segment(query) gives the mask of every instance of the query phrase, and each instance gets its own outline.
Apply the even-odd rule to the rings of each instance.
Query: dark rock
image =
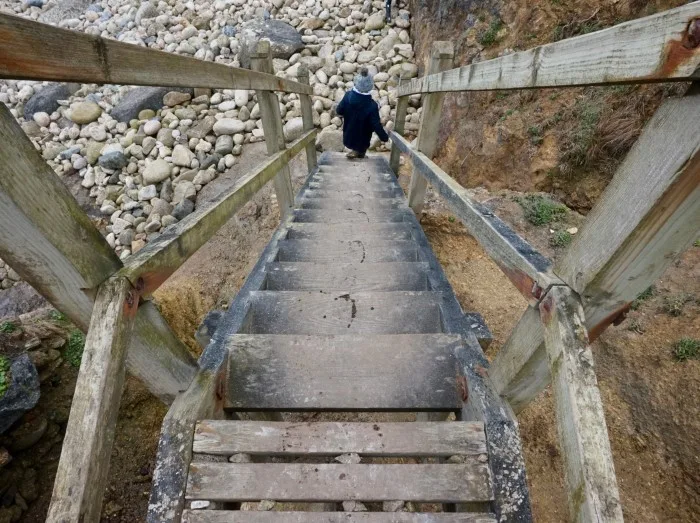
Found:
[[[235,36],[237,31],[236,30],[235,26],[229,25],[225,25],[227,26],[224,26],[222,31],[224,35],[229,37],[233,37]]]
[[[124,153],[117,151],[113,151],[105,154],[101,155],[98,162],[101,167],[105,169],[116,170],[120,170],[128,164],[128,161]]]
[[[176,205],[171,215],[180,220],[181,220],[193,212],[194,208],[194,203],[188,199],[184,199]]]
[[[37,404],[40,394],[40,384],[38,374],[28,355],[24,353],[13,359],[10,368],[10,382],[5,393],[0,400],[0,433],[4,432],[27,411],[31,409]]]
[[[221,159],[223,157],[219,154],[216,153],[209,155],[200,160],[200,165],[199,170],[205,170],[212,166],[216,167]]]
[[[270,41],[273,58],[282,58],[286,59],[290,58],[292,54],[299,51],[305,47],[299,32],[290,25],[280,20],[270,19],[267,20],[257,19],[247,22],[242,25],[239,36],[241,47],[239,54],[239,59],[243,67],[250,68],[250,56],[254,51],[259,41],[263,39]]]
[[[41,8],[44,4],[44,0],[24,0],[24,4],[30,7],[37,7]]]
[[[209,343],[219,325],[225,313],[225,311],[218,309],[209,311],[197,329],[194,336],[198,344],[204,349]]]
[[[111,116],[118,121],[123,122],[127,122],[138,117],[139,112],[145,109],[150,109],[156,111],[163,107],[163,97],[169,92],[174,90],[193,94],[193,89],[176,89],[165,87],[137,87],[127,92],[111,111]]]
[[[24,107],[24,116],[26,120],[31,120],[36,112],[44,112],[50,115],[59,108],[58,100],[63,100],[67,99],[72,95],[80,88],[80,84],[52,83],[44,87],[30,98]]]
[[[0,318],[9,317],[15,317],[32,311],[38,308],[48,305],[48,301],[39,294],[26,282],[18,282],[12,287],[6,290],[0,291]]]

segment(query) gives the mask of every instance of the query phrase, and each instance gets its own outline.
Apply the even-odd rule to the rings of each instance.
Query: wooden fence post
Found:
[[[577,295],[567,286],[553,286],[539,306],[544,330],[545,343],[552,374],[552,384],[556,407],[556,419],[561,452],[564,461],[571,521],[582,522],[617,522],[622,523],[623,519],[614,467],[602,403],[594,369],[592,352],[588,342],[583,307]]]
[[[424,96],[421,123],[418,136],[417,149],[431,159],[435,151],[444,97],[444,93],[432,93]],[[452,42],[444,41],[435,41],[432,46],[430,60],[426,74],[434,74],[453,67],[454,50]],[[427,185],[427,181],[414,167],[411,178],[408,199],[408,204],[419,217],[423,208]]]
[[[122,267],[121,262],[61,181],[46,163],[4,104],[0,104],[0,225],[0,256],[25,280],[84,331],[88,326],[92,312],[95,289]],[[168,404],[179,391],[185,389],[194,375],[197,364],[185,346],[177,338],[155,308],[151,305],[139,309],[134,336],[127,358],[128,372],[141,379],[150,391]],[[144,321],[146,315],[158,322]]]
[[[308,131],[314,129],[312,101],[311,96],[299,94],[301,111],[303,120],[303,130]],[[315,142],[307,144],[306,151],[306,155],[308,170],[311,173],[317,166],[317,159]],[[307,64],[300,64],[297,75],[297,79],[301,84],[309,85],[309,70]]]
[[[139,297],[127,279],[122,277],[110,279],[99,287],[85,344],[85,349],[77,381],[55,481],[47,521],[53,523],[68,521],[99,521],[104,490],[108,475],[110,458],[125,375],[125,360],[139,301]]]
[[[700,219],[700,135],[697,131],[697,123],[700,119],[700,93],[695,84],[685,97],[666,100],[650,121],[570,246],[553,271],[582,298],[590,340],[596,339],[604,329],[623,314],[635,298],[661,276],[670,264],[697,238]],[[528,312],[522,318],[508,341],[496,356],[491,367],[497,389],[511,404],[516,413],[523,409],[550,381],[541,327],[534,325],[538,320]],[[531,334],[525,340],[523,332]]]
[[[394,132],[402,136],[404,132],[408,103],[408,96],[398,97],[396,106],[394,124]],[[401,152],[397,144],[392,144],[390,160],[390,166],[392,170],[397,177],[399,176],[400,160],[400,156]],[[401,77],[399,81],[399,87],[403,82],[403,77]]]
[[[286,148],[283,128],[277,95],[273,91],[257,90],[256,93],[261,114],[268,155],[272,155]],[[292,187],[289,166],[284,166],[279,171],[273,181],[282,220],[290,214],[293,208],[294,196]],[[258,43],[255,52],[251,54],[251,69],[261,72],[274,74],[270,44],[269,41],[263,40]]]

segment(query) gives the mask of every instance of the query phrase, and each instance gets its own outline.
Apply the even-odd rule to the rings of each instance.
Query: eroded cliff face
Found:
[[[448,93],[445,98],[436,161],[464,186],[473,187],[482,185],[491,190],[550,191],[571,207],[585,213],[596,200],[663,97],[682,93],[687,85],[597,87],[584,88],[460,93]],[[421,76],[425,69],[433,40],[451,40],[455,48],[455,67],[587,33],[684,4],[682,0],[647,1],[639,0],[465,0],[411,0],[412,34]]]

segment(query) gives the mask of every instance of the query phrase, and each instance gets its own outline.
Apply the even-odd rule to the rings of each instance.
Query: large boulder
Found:
[[[303,128],[303,117],[298,117],[290,120],[285,124],[283,128],[285,139],[288,142],[294,141],[301,137],[304,131]]]
[[[9,378],[5,392],[0,399],[0,433],[4,432],[26,412],[36,405],[40,396],[40,384],[37,370],[27,354],[23,353],[10,361]]]
[[[24,116],[26,120],[32,120],[35,113],[44,113],[51,114],[59,108],[58,100],[66,100],[71,96],[80,88],[80,84],[51,83],[40,90],[29,99],[24,107]]]
[[[163,99],[165,95],[172,91],[178,91],[193,94],[193,89],[177,89],[162,87],[137,87],[126,93],[111,111],[111,116],[118,121],[123,122],[127,122],[138,117],[140,110],[149,109],[156,111],[160,109],[164,106]]]
[[[269,40],[273,57],[287,59],[305,47],[299,32],[289,24],[280,20],[270,19],[255,19],[243,24],[239,33],[239,40],[240,44],[239,59],[242,67],[250,68],[250,55],[255,51],[257,44],[260,40]]]
[[[342,131],[334,129],[331,127],[325,127],[319,134],[317,140],[317,147],[324,151],[336,151],[341,152],[344,150],[343,139],[343,135]]]

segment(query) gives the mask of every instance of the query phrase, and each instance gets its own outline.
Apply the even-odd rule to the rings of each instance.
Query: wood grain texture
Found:
[[[406,334],[433,333],[441,331],[439,303],[441,298],[441,293],[400,291],[388,292],[362,292],[352,293],[339,291],[330,295],[314,291],[257,291],[251,293],[250,334]]]
[[[393,131],[402,136],[404,132],[408,105],[408,97],[399,97],[397,100],[394,118],[394,126]],[[398,178],[400,163],[400,150],[394,145],[392,145],[390,156],[390,168]],[[407,80],[401,77],[399,80],[399,86]]]
[[[380,189],[376,190],[369,189],[363,191],[358,189],[345,191],[339,190],[307,189],[304,193],[304,197],[310,199],[318,198],[339,199],[350,201],[355,201],[367,199],[398,198],[403,198],[405,193],[399,188],[391,188],[384,190]]]
[[[278,98],[274,92],[258,89],[256,93],[259,106],[268,155],[272,155],[285,150],[286,145]],[[279,166],[278,170],[273,180],[277,201],[280,211],[280,217],[283,221],[291,212],[294,202],[294,194],[291,182],[290,171],[286,163]],[[255,50],[251,55],[251,69],[263,73],[270,74],[274,72],[270,42],[266,40],[259,41]]]
[[[0,136],[3,146],[0,150],[0,257],[8,263],[29,283],[82,330],[86,331],[91,317],[96,287],[120,269],[122,264],[99,232],[79,206],[67,188],[44,161],[4,104],[0,104]],[[138,309],[132,343],[126,360],[129,372],[142,380],[152,393],[169,404],[176,394],[188,385],[194,374],[195,362],[184,345],[179,341],[157,310],[151,304]]]
[[[428,275],[429,267],[427,263],[415,262],[373,263],[348,263],[324,264],[301,262],[292,263],[278,262],[267,265],[266,290],[316,290],[326,292],[345,290],[350,292],[373,291],[428,291]]]
[[[482,455],[487,453],[483,422],[426,423],[386,422],[371,423],[353,422],[311,422],[303,423],[205,420],[198,423],[195,432],[193,449],[195,453],[230,455],[241,453],[277,456],[291,455],[334,456],[350,453],[356,453],[362,456],[424,456]]]
[[[128,278],[146,294],[151,293],[156,289],[192,255],[205,243],[246,203],[268,182],[275,176],[281,166],[285,165],[305,147],[306,143],[314,141],[316,130],[308,132],[288,148],[279,152],[238,180],[231,188],[166,230],[157,238],[137,253],[128,258],[120,274]]]
[[[404,152],[409,154],[418,172],[429,181],[434,188],[445,200],[449,208],[462,222],[470,233],[498,265],[515,286],[532,305],[536,304],[547,288],[561,281],[551,272],[551,261],[540,254],[532,246],[519,236],[486,207],[470,199],[466,190],[424,154],[412,148],[404,138],[392,132],[391,139]]]
[[[406,215],[406,211],[401,209],[395,210],[363,210],[361,209],[345,210],[295,209],[293,213],[296,222],[310,222],[330,224],[362,223],[366,224],[375,223],[379,223],[404,222]]]
[[[308,131],[314,129],[312,101],[311,96],[307,95],[300,95],[299,98],[303,122],[303,130]],[[311,172],[316,168],[318,164],[315,143],[311,143],[306,146],[306,155],[308,171]],[[309,70],[307,64],[303,63],[299,67],[297,75],[298,82],[305,85],[309,85]]]
[[[339,198],[313,198],[303,197],[297,199],[297,207],[307,209],[368,210],[376,210],[405,208],[406,204],[404,198]]]
[[[305,222],[294,222],[289,225],[287,239],[322,239],[328,236],[343,237],[348,241],[357,240],[364,240],[379,236],[388,241],[399,240],[410,240],[412,236],[412,227],[410,223],[370,223],[334,224]]]
[[[395,512],[388,513],[372,512],[323,512],[319,513],[307,512],[266,512],[248,511],[186,510],[184,516],[183,521],[187,523],[326,523],[496,523],[496,519],[491,514],[469,513],[417,513]]]
[[[567,287],[558,286],[552,288],[540,305],[546,349],[552,372],[552,385],[556,407],[556,416],[561,452],[564,461],[571,521],[622,522],[623,517],[603,408],[595,374],[592,354],[588,341],[583,308],[576,294]]]
[[[277,261],[286,262],[311,262],[331,264],[339,262],[354,263],[397,262],[418,262],[418,247],[414,242],[405,240],[387,241],[375,239],[345,241],[341,240],[282,240],[278,242],[279,250]]]
[[[84,33],[58,28],[0,12],[0,78],[83,83],[194,87],[217,89],[261,89],[300,93],[309,95],[313,93],[310,86],[279,77],[192,58],[107,39]]]
[[[47,518],[47,522],[82,521],[99,521],[103,494],[108,475],[110,458],[125,375],[125,360],[138,304],[138,297],[126,278],[112,278],[100,286],[93,310],[64,440]]]
[[[684,81],[700,78],[700,47],[692,45],[688,33],[691,21],[700,17],[700,2],[695,1],[678,8],[587,34],[447,71],[414,79],[398,88],[398,96],[422,93],[576,86],[669,81]]]
[[[424,154],[429,158],[433,156],[436,147],[444,97],[444,93],[432,93],[425,96],[423,100],[423,108],[416,149]],[[454,50],[452,42],[444,41],[434,41],[431,48],[431,53],[427,71],[428,75],[436,74],[452,67],[454,59]],[[408,204],[419,217],[424,205],[424,201],[427,188],[427,180],[418,173],[414,164],[408,191]]]
[[[289,336],[237,335],[231,338],[227,384],[227,407],[237,410],[263,410],[286,411],[311,410],[379,410],[383,411],[458,410],[462,405],[457,385],[456,362],[453,352],[462,345],[459,335],[422,334],[384,336],[354,335],[324,336]]]
[[[396,500],[433,502],[438,503],[488,501],[492,498],[488,464],[467,456],[468,463],[443,465],[426,464],[372,465],[300,464],[269,464],[196,463],[190,466],[186,498],[228,501],[242,501],[268,499],[279,501],[387,501]]]

